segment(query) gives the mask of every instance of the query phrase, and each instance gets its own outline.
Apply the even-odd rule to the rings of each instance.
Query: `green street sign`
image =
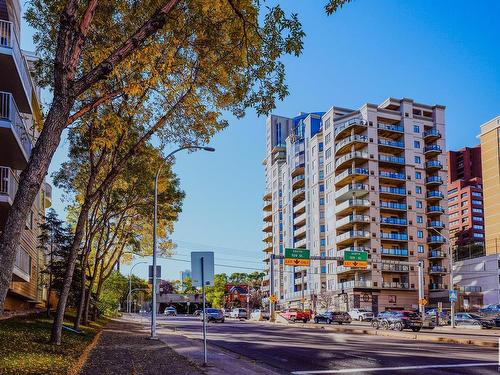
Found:
[[[296,259],[310,259],[310,250],[306,249],[285,248],[285,259],[289,258]]]
[[[367,261],[368,259],[368,253],[364,251],[345,251],[344,254],[344,260],[353,261]]]

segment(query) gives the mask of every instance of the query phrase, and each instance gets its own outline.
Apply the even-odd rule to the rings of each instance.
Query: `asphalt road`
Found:
[[[244,356],[280,373],[287,374],[334,374],[339,373],[366,374],[499,374],[498,350],[494,348],[416,341],[386,337],[355,334],[344,334],[312,329],[289,326],[264,324],[226,319],[226,323],[209,323],[208,328],[209,343]],[[159,317],[159,329],[167,331],[172,328],[186,337],[197,339],[202,337],[200,317],[165,317]]]

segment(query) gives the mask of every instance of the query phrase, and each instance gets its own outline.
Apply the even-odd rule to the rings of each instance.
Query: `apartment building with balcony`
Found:
[[[362,251],[368,253],[369,265],[367,269],[345,267],[338,261],[313,261],[307,269],[283,266],[284,291],[282,307],[295,306],[299,300],[304,307],[314,308],[319,296],[326,293],[332,295],[337,309],[368,308],[376,312],[388,308],[413,308],[417,302],[417,262],[423,261],[425,293],[431,304],[446,302],[449,285],[449,263],[446,239],[448,235],[446,190],[447,172],[444,133],[444,106],[419,104],[410,99],[397,99],[389,98],[380,105],[366,104],[357,110],[333,107],[324,114],[310,114],[299,120],[291,120],[285,140],[285,160],[281,163],[283,233],[281,247],[307,247],[312,255],[343,256],[345,251]],[[295,130],[301,123],[305,127],[302,133]]]
[[[481,162],[481,146],[466,147],[456,151],[448,151],[448,169],[449,173],[448,184],[448,198],[449,220],[450,244],[452,248],[464,246],[473,243],[480,244],[484,244],[484,217],[483,194]]]
[[[31,73],[35,59],[33,54],[20,50],[20,31],[21,9],[20,2],[16,0],[0,0],[0,165],[0,232],[4,226],[7,216],[16,194],[20,173],[26,167],[38,134],[37,127],[42,121],[39,103],[39,89],[32,80]],[[43,217],[44,210],[51,205],[51,186],[45,183],[38,195],[27,220],[18,249],[10,288],[5,305],[6,310],[26,309],[42,302],[46,299],[46,291],[40,277],[40,272],[44,264],[45,255],[41,253],[37,247],[39,231],[39,224]]]

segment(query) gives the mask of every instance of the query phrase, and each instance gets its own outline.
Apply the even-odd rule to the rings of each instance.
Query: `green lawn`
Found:
[[[105,322],[94,323],[89,327],[81,327],[87,334],[81,335],[64,330],[61,346],[53,346],[48,344],[52,320],[45,319],[16,319],[8,321],[0,322],[0,374],[4,375],[11,374],[21,375],[28,374],[65,374],[76,362],[86,347],[92,340]]]

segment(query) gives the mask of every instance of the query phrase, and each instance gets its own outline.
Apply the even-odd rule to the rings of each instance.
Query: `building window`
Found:
[[[324,198],[320,198],[319,200],[319,204],[322,205],[326,204],[325,203],[325,202]]]
[[[478,200],[472,200],[472,204],[477,205],[482,205],[482,201]]]
[[[483,213],[483,209],[479,208],[472,208],[472,212],[477,213]]]
[[[462,215],[468,214],[469,210],[467,209],[465,209],[461,211]]]
[[[479,225],[475,224],[474,223],[473,228],[479,230],[484,230],[484,226],[483,225]]]
[[[422,201],[416,201],[416,207],[418,208],[422,208],[423,206]]]
[[[458,196],[455,196],[448,199],[449,202],[453,202],[458,200]]]
[[[325,246],[326,245],[326,241],[323,237],[323,239],[320,239],[320,246]]]
[[[472,193],[471,191],[472,196],[477,197],[482,197],[482,196],[481,192],[472,191]]]
[[[415,172],[415,178],[417,179],[421,179],[421,172]]]
[[[416,156],[415,155],[414,160],[416,164],[420,164],[421,162],[421,160],[420,156]]]
[[[332,150],[330,146],[327,150],[326,148],[325,155],[326,159],[329,159],[330,158],[332,154]]]
[[[423,223],[423,217],[421,216],[417,216],[416,219],[417,223]]]
[[[395,295],[389,295],[388,298],[388,302],[391,303],[395,304],[397,300],[397,296]]]
[[[472,235],[476,238],[482,238],[480,239],[484,238],[484,235],[481,233],[475,233]]]
[[[467,201],[462,201],[461,203],[461,207],[465,207],[467,205]]]
[[[449,206],[450,211],[451,210],[455,209],[459,207],[458,204],[454,204],[454,205]]]
[[[417,237],[419,238],[423,238],[423,231],[419,230],[417,232]]]
[[[324,172],[325,171],[321,170],[319,172],[319,178],[322,179],[324,178]]]
[[[329,144],[329,143],[331,139],[331,133],[327,133],[329,134],[326,134],[325,139],[325,143],[326,145]]]
[[[417,194],[421,194],[422,192],[422,187],[420,186],[416,186],[416,192]]]
[[[465,192],[461,194],[461,198],[464,198],[468,196],[468,194],[469,193]]]
[[[320,225],[320,232],[323,233],[325,232],[325,225]]]
[[[417,248],[418,253],[424,253],[424,246],[422,245],[418,245]]]
[[[473,216],[473,221],[483,222],[483,218],[478,216]]]
[[[319,150],[320,152],[323,151],[323,144],[321,141],[319,144]]]
[[[420,133],[420,129],[419,125],[414,125],[413,128],[414,133]]]
[[[420,141],[416,140],[414,140],[414,148],[419,149],[420,147]]]

